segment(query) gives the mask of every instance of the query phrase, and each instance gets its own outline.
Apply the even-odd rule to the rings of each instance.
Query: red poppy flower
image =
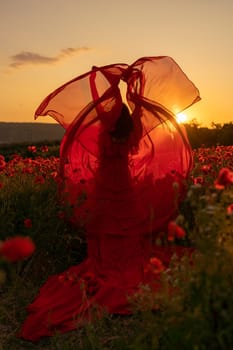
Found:
[[[173,221],[170,221],[168,225],[168,238],[167,236],[168,241],[174,241],[175,239],[176,238],[181,239],[185,237],[186,235],[186,233],[184,229],[178,225]]]
[[[1,156],[0,159],[0,171],[4,170],[4,169],[6,165],[6,163],[3,156]]]
[[[227,214],[229,215],[233,215],[233,204],[230,204],[227,208]]]
[[[10,238],[8,239],[0,245],[0,256],[4,257],[7,260],[11,262],[16,262],[16,261],[25,259],[32,255],[35,250],[35,245],[32,240],[28,237],[16,236],[17,237]]]
[[[42,146],[41,147],[41,151],[44,152],[48,152],[49,148],[48,150],[48,146],[44,145]]]
[[[31,228],[32,226],[32,222],[30,218],[26,218],[24,221],[24,226],[27,228]]]
[[[210,164],[206,164],[208,165],[203,165],[201,168],[202,172],[206,174],[208,174],[212,168],[212,165]]]
[[[222,168],[219,172],[217,180],[215,182],[215,188],[218,189],[224,189],[225,187],[230,185],[233,184],[233,173],[230,169],[226,168]]]
[[[150,263],[152,272],[155,273],[161,273],[165,268],[161,260],[155,257],[151,257],[153,258],[150,258]]]
[[[204,184],[204,178],[201,176],[197,176],[199,177],[195,177],[193,180],[193,181],[195,185],[198,184],[202,184],[200,185]]]
[[[37,150],[36,146],[28,146],[28,148],[27,148],[29,152],[35,153]]]
[[[62,183],[62,179],[59,175],[57,171],[52,171],[54,172],[51,172],[50,176],[52,177],[50,178],[54,178],[53,179],[58,185]]]
[[[22,169],[22,173],[27,174],[32,174],[33,173],[33,169],[29,167],[25,167]]]

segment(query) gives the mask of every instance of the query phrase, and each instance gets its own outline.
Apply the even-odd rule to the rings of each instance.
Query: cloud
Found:
[[[14,68],[15,69],[23,67],[21,66],[32,65],[48,65],[60,62],[69,57],[87,52],[91,50],[91,49],[87,47],[82,47],[76,48],[68,47],[70,48],[61,49],[58,55],[52,57],[48,56],[44,56],[37,53],[35,53],[28,51],[23,51],[17,54],[10,57],[12,61],[9,65],[10,68]]]

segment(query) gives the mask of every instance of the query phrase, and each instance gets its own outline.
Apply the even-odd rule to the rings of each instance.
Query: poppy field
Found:
[[[74,227],[69,223],[70,208],[59,200],[57,190],[60,181],[59,174],[59,146],[47,145],[25,145],[19,150],[11,151],[0,149],[0,317],[0,349],[65,349],[115,349],[140,350],[159,349],[163,350],[178,349],[196,350],[209,349],[231,349],[233,342],[233,300],[232,296],[233,280],[233,146],[202,147],[193,150],[194,166],[187,183],[187,196],[181,204],[176,218],[168,224],[167,231],[160,234],[157,244],[171,247],[177,245],[193,248],[192,262],[188,256],[179,261],[174,254],[169,270],[161,269],[159,259],[155,259],[155,270],[159,268],[161,275],[162,292],[155,295],[147,286],[142,286],[142,293],[132,300],[133,315],[125,317],[107,315],[102,319],[75,331],[43,340],[35,344],[18,339],[17,334],[26,315],[26,307],[34,298],[40,287],[47,279],[49,275],[63,271],[73,264],[77,264],[85,258],[86,254],[85,232],[83,226]],[[171,294],[170,289],[177,291]]]

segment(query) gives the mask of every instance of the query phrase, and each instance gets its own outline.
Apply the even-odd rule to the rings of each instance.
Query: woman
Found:
[[[77,225],[81,222],[85,225],[88,247],[88,257],[84,262],[48,279],[35,300],[28,308],[29,314],[21,330],[21,337],[36,342],[41,336],[50,336],[57,332],[66,332],[102,315],[105,310],[110,313],[127,314],[131,312],[129,298],[139,291],[141,285],[149,285],[155,292],[160,288],[159,273],[169,265],[171,253],[152,246],[152,242],[161,231],[165,231],[167,224],[177,214],[177,207],[184,193],[184,182],[192,167],[191,149],[183,129],[176,123],[175,115],[200,99],[198,90],[173,60],[166,56],[141,58],[131,65],[115,64],[93,69],[58,88],[43,101],[37,110],[35,116],[50,115],[67,129],[61,145],[61,174],[64,180],[61,193],[67,201],[73,207],[72,222]],[[127,85],[126,98],[129,108],[122,101],[119,84],[122,79]],[[164,259],[158,269],[153,266],[154,259],[158,255]]]

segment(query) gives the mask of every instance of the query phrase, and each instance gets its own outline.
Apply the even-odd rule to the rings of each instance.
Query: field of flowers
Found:
[[[10,152],[6,149],[0,150],[0,255],[0,349],[102,349],[159,349],[163,350],[178,349],[231,349],[233,342],[233,300],[232,296],[233,280],[233,146],[221,146],[195,149],[193,153],[194,157],[194,167],[188,183],[187,197],[181,205],[176,220],[170,224],[167,239],[163,244],[168,245],[179,244],[193,247],[195,251],[190,267],[190,260],[186,258],[177,265],[175,256],[170,269],[162,274],[163,293],[155,295],[145,286],[143,295],[134,303],[135,313],[129,317],[117,317],[109,316],[76,332],[45,339],[35,345],[18,339],[16,335],[26,314],[25,308],[33,299],[42,283],[47,279],[48,275],[62,271],[71,265],[79,263],[86,255],[85,235],[82,228],[75,228],[69,224],[70,209],[58,200],[57,189],[59,182],[59,169],[58,146],[35,145],[25,146],[19,152]],[[172,295],[168,294],[168,286],[180,291]],[[159,305],[158,311],[153,313],[150,309],[155,303]]]

